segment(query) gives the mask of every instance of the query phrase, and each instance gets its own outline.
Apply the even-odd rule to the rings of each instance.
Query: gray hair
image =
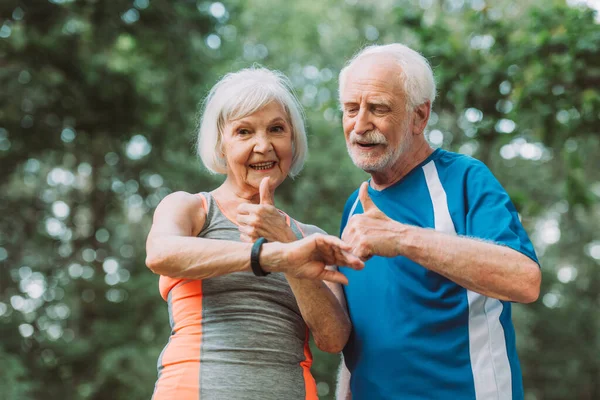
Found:
[[[305,130],[303,109],[295,95],[290,81],[284,74],[261,67],[251,67],[232,73],[227,74],[213,86],[203,104],[202,113],[197,142],[197,151],[205,167],[211,172],[217,174],[226,174],[227,170],[226,160],[223,156],[221,139],[224,127],[227,122],[248,116],[274,101],[278,102],[285,110],[288,115],[292,131],[293,156],[289,176],[293,178],[301,171],[308,153],[307,139]]]
[[[357,53],[345,66],[341,71],[339,75],[339,94],[341,99],[341,91],[343,87],[348,70],[355,62],[365,57],[376,54],[387,55],[394,59],[401,69],[399,78],[407,97],[408,102],[407,107],[412,108],[429,101],[433,104],[436,94],[436,86],[432,70],[427,60],[418,52],[400,43],[385,45],[373,45],[366,47]]]

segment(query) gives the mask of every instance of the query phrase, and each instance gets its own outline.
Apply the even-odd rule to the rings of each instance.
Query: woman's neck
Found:
[[[247,203],[258,204],[260,200],[259,192],[256,188],[246,185],[244,188],[228,179],[220,186],[210,193],[214,197],[221,207],[234,212],[240,204]]]

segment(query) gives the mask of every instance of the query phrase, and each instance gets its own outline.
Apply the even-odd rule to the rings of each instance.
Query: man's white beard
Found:
[[[407,138],[401,141],[399,148],[386,147],[384,153],[376,157],[370,157],[360,153],[353,145],[358,141],[376,144],[382,144],[387,145],[387,140],[383,134],[376,130],[374,130],[359,136],[352,131],[347,142],[347,150],[354,164],[359,168],[368,173],[374,173],[381,172],[390,167],[402,154],[409,145]]]
[[[379,172],[386,169],[386,168],[393,160],[395,155],[393,149],[387,148],[384,154],[377,157],[369,157],[364,155],[360,155],[354,154],[352,149],[348,148],[349,154],[354,164],[359,168],[363,170],[368,173],[372,173]]]

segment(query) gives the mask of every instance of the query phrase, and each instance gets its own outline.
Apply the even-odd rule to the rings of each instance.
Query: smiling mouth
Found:
[[[267,170],[272,168],[275,166],[276,162],[261,162],[263,163],[250,164],[250,166],[252,169],[259,170]]]
[[[381,145],[383,143],[365,143],[355,142],[355,144],[361,148],[366,148],[364,149],[371,148]]]

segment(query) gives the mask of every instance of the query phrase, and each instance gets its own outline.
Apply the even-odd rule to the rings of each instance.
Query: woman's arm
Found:
[[[208,239],[195,237],[202,228],[206,219],[206,213],[202,206],[202,199],[188,193],[177,192],[168,196],[160,203],[155,212],[152,227],[147,240],[146,247],[147,253],[146,264],[155,273],[175,278],[204,279],[223,275],[234,272],[251,271],[250,260],[251,243]],[[327,264],[348,262],[354,268],[360,269],[365,265],[348,251],[348,246],[336,237],[321,235],[314,235],[294,244],[268,243],[264,245],[260,255],[260,262],[265,271],[292,274],[296,277],[346,283],[347,279],[340,272],[324,269]]]
[[[206,219],[206,212],[199,197],[185,192],[175,192],[164,198],[158,206],[154,214],[152,226],[146,242],[146,266],[155,273],[166,276],[180,278],[201,279],[219,276],[235,272],[250,270],[249,256],[251,245],[239,243],[232,248],[233,242],[207,239],[196,237],[202,229]]]
[[[345,345],[350,335],[351,325],[345,306],[344,294],[340,284],[296,278],[290,274],[285,275],[294,294],[303,317],[312,334],[318,348],[324,351],[332,353],[340,352]],[[237,218],[242,234],[242,240],[250,242],[255,240],[259,237],[265,237],[268,241],[291,242],[296,240],[296,236],[286,222],[286,218],[275,208],[273,194],[268,185],[268,178],[264,178],[260,186],[260,204],[244,204],[239,207]],[[338,273],[336,266],[327,268]]]
[[[320,350],[332,353],[341,352],[348,340],[351,329],[351,324],[347,313],[341,302],[343,298],[343,291],[340,284],[295,278],[285,275],[295,296],[302,315],[313,336],[315,343]]]
[[[345,298],[342,286],[338,283],[315,281],[310,281],[303,279],[296,279],[287,274],[286,277],[297,300],[301,313],[311,332],[318,348],[329,353],[340,353],[348,341],[352,326],[347,311]],[[304,226],[304,232],[316,231],[320,233],[326,233],[320,229],[312,226]],[[337,271],[337,266],[329,266],[326,268]]]

